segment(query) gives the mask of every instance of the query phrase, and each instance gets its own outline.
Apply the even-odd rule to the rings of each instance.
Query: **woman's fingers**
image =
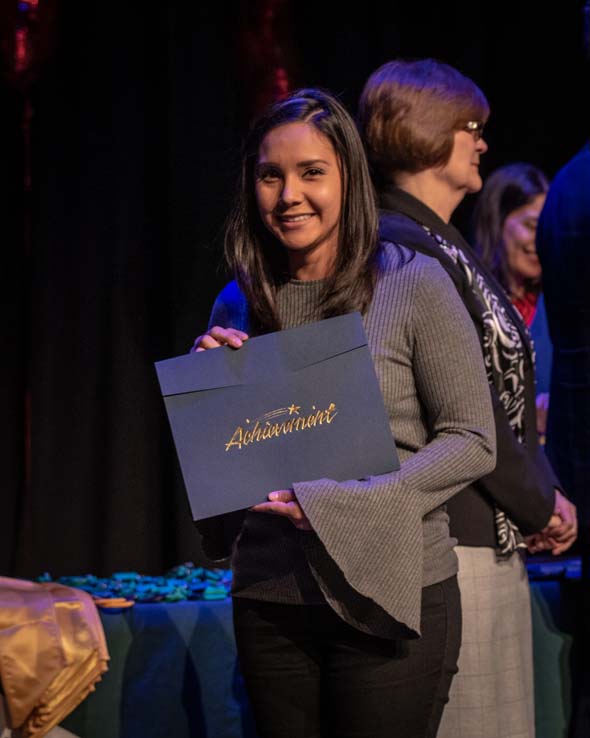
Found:
[[[536,534],[529,537],[525,540],[530,554],[538,553],[542,551],[550,550],[552,547],[550,540],[545,537],[541,534]]]
[[[252,507],[251,511],[273,514],[288,518],[299,530],[312,530],[311,526],[305,514],[296,499],[292,490],[280,490],[269,493],[268,497],[268,502],[261,503]]]
[[[219,347],[221,344],[207,334],[197,337],[192,348],[192,352],[198,352],[203,351],[207,349]]]
[[[557,556],[566,552],[573,544],[575,541],[575,537],[566,543],[561,544],[552,549],[552,555]]]
[[[554,512],[551,516],[549,521],[547,525],[543,530],[543,532],[559,527],[562,523],[561,517]]]
[[[561,524],[555,529],[551,530],[551,534],[558,542],[563,545],[559,547],[560,553],[568,549],[576,539],[578,527],[576,506],[566,498],[556,489],[555,491],[556,495],[555,502],[554,514],[559,516],[561,520]]]
[[[268,496],[269,501],[276,501],[286,503],[296,500],[293,490],[286,489],[288,490],[279,490],[271,492]]]
[[[530,553],[536,553],[542,551],[550,551],[555,556],[562,554],[570,548],[576,539],[577,535],[577,526],[570,521],[564,522],[560,515],[554,513],[551,517],[549,523],[541,532],[526,539],[528,547]]]
[[[219,326],[214,326],[204,334],[196,338],[193,346],[192,351],[196,352],[219,347],[225,345],[235,348],[240,348],[248,338],[248,334],[237,329],[231,328],[223,328]]]

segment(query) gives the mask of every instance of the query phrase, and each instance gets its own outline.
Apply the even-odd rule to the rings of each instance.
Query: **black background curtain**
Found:
[[[32,196],[22,192],[22,94],[5,82],[0,91],[0,129],[6,337],[2,367],[2,451],[3,488],[0,540],[0,572],[15,575],[109,573],[121,569],[157,573],[183,560],[203,561],[178,468],[152,362],[187,351],[195,335],[204,329],[213,298],[226,279],[220,264],[223,220],[231,205],[240,141],[250,111],[257,105],[264,61],[275,57],[287,70],[292,85],[322,85],[338,93],[352,112],[366,76],[381,63],[397,56],[434,56],[455,65],[478,82],[493,106],[483,173],[511,160],[529,160],[552,174],[583,144],[587,131],[582,114],[587,92],[582,80],[581,3],[566,2],[543,12],[536,3],[371,3],[353,8],[320,3],[267,2],[63,3],[56,7],[55,46],[29,91],[33,110]],[[30,391],[30,480],[27,472],[26,388]],[[467,227],[470,202],[458,211],[458,224]],[[30,240],[23,236],[27,207],[32,227]]]

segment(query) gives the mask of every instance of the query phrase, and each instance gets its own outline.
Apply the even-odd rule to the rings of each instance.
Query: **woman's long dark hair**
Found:
[[[496,169],[487,179],[474,208],[473,219],[474,247],[508,293],[509,291],[509,275],[505,245],[502,235],[505,219],[517,209],[532,202],[537,195],[548,193],[549,183],[543,172],[531,164],[525,163],[514,163]],[[528,286],[533,289],[540,289],[540,284]]]
[[[378,219],[373,188],[362,144],[354,122],[343,106],[327,92],[316,89],[302,89],[270,107],[254,124],[244,143],[240,181],[235,206],[229,218],[225,238],[225,254],[227,262],[248,302],[250,313],[250,331],[257,334],[281,328],[276,306],[276,290],[289,278],[286,251],[265,227],[259,214],[255,194],[255,168],[261,142],[270,131],[279,126],[296,122],[307,122],[329,139],[339,160],[343,185],[339,230],[339,240],[334,271],[326,280],[322,303],[322,317],[328,317],[356,310],[365,311],[373,293],[378,247]]]

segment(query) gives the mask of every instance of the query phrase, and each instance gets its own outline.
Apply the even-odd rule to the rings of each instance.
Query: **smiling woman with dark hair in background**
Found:
[[[545,538],[557,553],[566,549],[576,537],[575,516],[537,442],[532,350],[524,325],[497,280],[450,223],[451,216],[466,194],[478,192],[482,185],[478,164],[488,148],[482,133],[490,112],[487,100],[476,84],[452,67],[431,59],[392,62],[380,67],[366,82],[359,105],[359,122],[379,190],[381,237],[437,258],[452,279],[478,331],[494,406],[498,455],[496,470],[460,491],[447,505],[452,535],[458,539],[459,574],[464,626],[458,673],[452,683],[450,699],[443,716],[438,738],[531,738],[534,734],[531,615],[527,574],[518,549],[527,547],[522,536],[545,530]]]
[[[314,89],[301,91],[270,108],[252,129],[245,143],[240,188],[226,235],[226,256],[236,279],[216,299],[208,331],[195,341],[196,351],[225,345],[238,349],[249,335],[288,328],[359,309],[402,465],[398,472],[342,482],[329,479],[295,482],[289,490],[259,490],[266,501],[252,508],[232,531],[219,520],[200,523],[205,551],[213,556],[232,554],[234,621],[239,658],[261,738],[364,738],[434,738],[456,664],[460,640],[460,607],[456,577],[457,564],[443,503],[462,486],[494,467],[493,422],[484,368],[474,328],[448,277],[436,261],[378,239],[375,199],[363,148],[353,120],[333,96]]]
[[[474,211],[474,245],[484,262],[500,283],[521,315],[531,334],[535,348],[536,364],[535,369],[537,401],[537,429],[541,439],[545,437],[549,396],[552,350],[541,286],[542,269],[536,250],[535,240],[538,221],[545,202],[549,184],[543,172],[529,163],[512,163],[499,168],[489,175],[479,196]]]

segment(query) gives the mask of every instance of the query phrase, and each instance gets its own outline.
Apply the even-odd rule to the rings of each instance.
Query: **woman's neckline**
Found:
[[[296,286],[316,286],[325,284],[327,278],[316,279],[306,280],[298,279],[290,276],[286,284]]]

